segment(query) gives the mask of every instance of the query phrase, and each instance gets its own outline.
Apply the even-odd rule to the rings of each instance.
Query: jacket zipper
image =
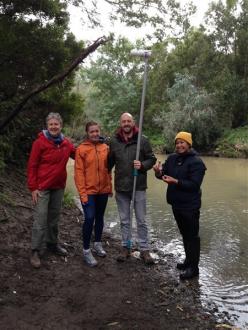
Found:
[[[100,194],[100,177],[99,164],[99,160],[97,148],[97,145],[95,145],[96,156],[97,160],[97,170],[99,183],[99,187],[98,191]]]

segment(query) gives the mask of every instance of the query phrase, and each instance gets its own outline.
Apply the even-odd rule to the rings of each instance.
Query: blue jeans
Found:
[[[88,195],[88,202],[86,205],[82,205],[84,212],[85,218],[82,229],[83,247],[86,250],[90,248],[91,234],[92,236],[93,227],[94,225],[95,237],[95,242],[100,242],[104,225],[104,214],[106,207],[108,199],[108,194],[99,194],[97,195]]]

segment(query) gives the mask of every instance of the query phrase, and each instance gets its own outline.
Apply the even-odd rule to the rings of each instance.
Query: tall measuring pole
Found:
[[[135,160],[139,160],[140,150],[142,131],[143,126],[144,108],[146,91],[147,79],[148,64],[148,60],[151,55],[151,51],[149,50],[133,50],[132,52],[131,50],[131,55],[140,57],[144,59],[144,67],[143,84],[141,102],[139,121],[139,127],[137,143],[136,155]],[[137,182],[138,170],[134,169],[133,175],[134,175],[132,198],[130,212],[130,222],[129,233],[128,248],[131,249],[132,245],[132,223],[134,208],[135,202],[136,186]]]

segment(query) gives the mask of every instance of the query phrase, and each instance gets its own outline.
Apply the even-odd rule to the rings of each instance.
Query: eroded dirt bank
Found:
[[[118,253],[119,242],[108,235],[104,234],[104,244],[108,254],[105,259],[101,259],[98,267],[92,269],[83,264],[81,254],[81,227],[82,217],[78,209],[63,209],[60,230],[60,240],[68,248],[69,254],[68,258],[58,257],[47,253],[42,260],[42,269],[36,270],[29,265],[30,237],[32,222],[32,207],[30,195],[25,186],[25,177],[22,172],[12,168],[9,172],[0,178],[0,328],[5,330],[12,329],[61,329],[146,329],[212,329],[221,328],[212,312],[204,309],[199,300],[199,285],[197,280],[182,283],[178,282],[178,274],[175,268],[175,261],[171,255],[166,255],[166,262],[161,260],[155,266],[147,267],[138,259],[133,257],[125,263],[120,264],[115,261]]]

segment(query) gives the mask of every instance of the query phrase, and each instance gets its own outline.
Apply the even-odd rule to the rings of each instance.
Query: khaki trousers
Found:
[[[58,223],[60,218],[60,214],[64,192],[64,189],[56,189],[52,190],[44,190],[39,192],[40,194],[37,204],[35,205],[33,217],[34,221],[32,229],[32,239],[31,246],[32,250],[41,250],[45,248],[47,244],[57,244],[58,236]]]

